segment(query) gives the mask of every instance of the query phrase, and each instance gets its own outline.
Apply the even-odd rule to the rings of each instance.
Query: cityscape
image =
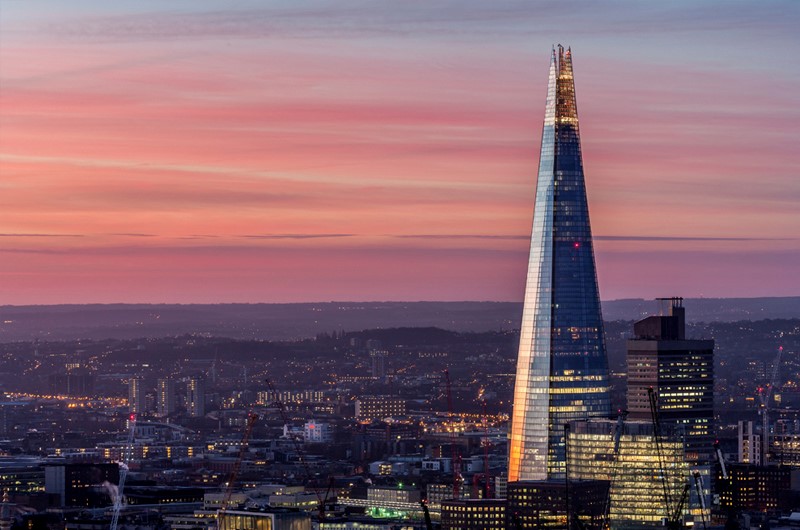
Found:
[[[575,4],[333,2],[216,4],[212,2],[80,2],[71,7],[45,0],[6,4],[0,12],[0,255],[0,530],[577,530],[788,529],[800,527],[800,219],[797,209],[800,69],[753,53],[746,43],[761,36],[796,51],[800,5],[778,1],[755,5],[708,2]],[[682,72],[686,36],[706,43],[709,54],[692,57],[693,78],[675,83],[662,69]],[[752,104],[748,74],[770,72],[771,99]],[[673,129],[670,116],[700,116]],[[752,144],[739,143],[746,127]]]

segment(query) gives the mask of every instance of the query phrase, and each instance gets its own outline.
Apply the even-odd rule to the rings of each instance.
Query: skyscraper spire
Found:
[[[573,76],[571,51],[559,45],[551,60],[531,240],[514,396],[509,459],[509,481],[545,479],[563,477],[565,462],[564,424],[571,420],[610,415],[608,371],[582,162]]]

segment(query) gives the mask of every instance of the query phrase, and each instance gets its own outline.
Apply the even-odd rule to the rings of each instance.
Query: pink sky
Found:
[[[708,296],[800,296],[800,148],[800,66],[796,63],[800,6],[788,1],[755,5],[675,2],[669,4],[564,2],[538,8],[529,2],[309,2],[298,8],[294,2],[83,2],[6,2],[0,12],[0,304],[111,302],[272,302],[342,300],[521,300],[524,281],[550,46],[561,41],[573,48],[584,158],[602,297]]]

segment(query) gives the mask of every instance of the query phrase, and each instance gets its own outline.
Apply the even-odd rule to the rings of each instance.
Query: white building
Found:
[[[313,419],[305,423],[303,435],[304,441],[307,443],[331,443],[333,440],[333,429],[332,425],[326,422],[319,422]]]

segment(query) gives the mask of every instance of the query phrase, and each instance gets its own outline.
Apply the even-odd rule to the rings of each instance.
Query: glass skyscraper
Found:
[[[582,161],[571,56],[571,51],[560,47],[552,53],[549,77],[522,323],[515,385],[509,456],[509,481],[531,480],[538,481],[563,477],[565,472],[564,425],[569,421],[610,415],[608,370]]]

